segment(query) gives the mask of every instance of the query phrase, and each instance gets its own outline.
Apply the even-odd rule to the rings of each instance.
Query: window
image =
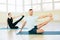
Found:
[[[31,5],[31,0],[24,0],[24,5]]]
[[[56,1],[60,1],[60,0],[53,0]]]
[[[21,12],[19,13],[23,12],[23,6],[18,6],[20,5],[16,6],[16,12]]]
[[[41,0],[32,0],[33,5],[34,4],[41,3]]]
[[[11,5],[15,4],[15,0],[8,0],[8,4],[12,4]]]
[[[16,0],[16,5],[23,5],[23,0]]]
[[[27,12],[31,7],[34,11],[41,11],[42,10],[42,11],[49,11],[55,9],[55,10],[58,9],[59,10],[60,9],[60,0],[0,0],[0,11],[5,12],[5,11],[12,11],[12,12],[15,12],[16,11],[16,12]],[[53,2],[53,1],[55,1]],[[5,9],[3,10],[3,9]],[[53,4],[52,4],[53,3]],[[8,10],[7,10],[8,9]]]
[[[52,10],[52,3],[47,3],[43,4],[43,11],[48,11]]]
[[[15,6],[13,5],[8,5],[8,12],[15,12]]]
[[[54,3],[54,9],[60,9],[60,3]]]
[[[0,0],[0,3],[6,3],[7,0]]]
[[[41,0],[44,2],[52,2],[52,0]]]
[[[33,10],[36,11],[41,11],[41,6],[39,5],[33,5]]]
[[[24,6],[24,12],[28,12],[29,9],[31,9],[31,6]]]
[[[7,10],[6,9],[6,5],[1,5],[0,3],[0,12],[6,12]]]

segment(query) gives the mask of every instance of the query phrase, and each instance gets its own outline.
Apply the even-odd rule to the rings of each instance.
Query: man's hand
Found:
[[[52,14],[50,13],[46,15],[42,15],[37,18],[39,19],[48,17],[52,17]]]
[[[22,32],[22,29],[19,31]]]
[[[46,16],[52,17],[52,14],[50,13]]]
[[[51,13],[47,15],[49,16],[51,20],[53,20],[53,16]]]
[[[22,31],[22,30],[24,27],[26,23],[26,21],[24,21],[23,25],[22,23],[22,27],[20,31],[21,33]]]

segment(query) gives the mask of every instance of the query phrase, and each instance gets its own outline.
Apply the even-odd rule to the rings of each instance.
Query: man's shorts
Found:
[[[29,31],[29,34],[37,34],[37,26],[33,26],[35,27],[33,29]]]

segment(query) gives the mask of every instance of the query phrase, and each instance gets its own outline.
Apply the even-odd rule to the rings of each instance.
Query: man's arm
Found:
[[[53,20],[53,17],[48,17],[50,18],[46,21],[44,21],[44,22],[37,25],[37,29],[38,27],[39,29],[47,24],[52,20]]]
[[[50,14],[44,15],[39,16],[38,19],[49,17],[53,17],[52,16],[51,12]]]
[[[26,23],[26,21],[24,21],[23,25],[22,23],[22,27],[20,31],[21,33],[22,31],[22,30],[24,27]]]

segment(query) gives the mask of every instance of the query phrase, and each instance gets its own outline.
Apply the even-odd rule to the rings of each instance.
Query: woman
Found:
[[[13,29],[17,29],[19,27],[15,25],[24,18],[24,15],[22,15],[22,17],[20,19],[13,23],[13,19],[19,17],[21,15],[14,17],[12,17],[11,11],[10,13],[9,11],[8,16],[7,22],[10,28]]]

